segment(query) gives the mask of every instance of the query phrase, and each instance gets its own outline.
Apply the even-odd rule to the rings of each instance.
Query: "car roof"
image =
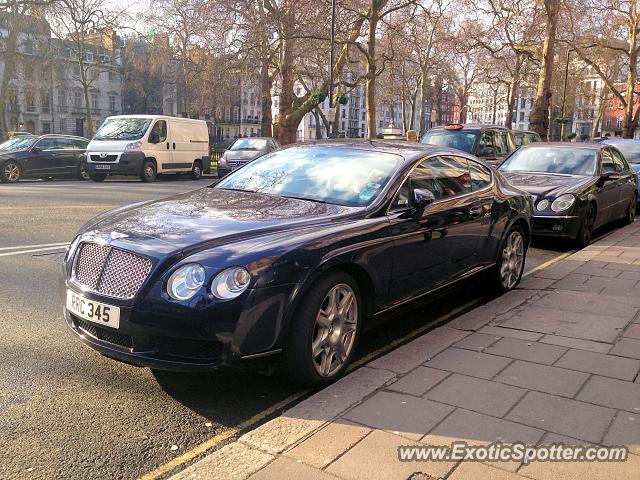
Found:
[[[585,149],[600,150],[606,147],[608,145],[602,143],[582,142],[578,143],[572,142],[537,142],[526,145],[524,145],[519,149],[527,149],[545,147],[549,147],[567,149],[573,148],[574,149],[580,148]]]
[[[313,141],[293,144],[285,147],[287,149],[291,148],[324,147],[332,149],[356,149],[374,152],[399,155],[407,162],[411,162],[427,155],[435,155],[439,154],[448,155],[454,155],[469,158],[475,158],[466,152],[452,148],[404,141],[392,140],[348,140],[344,141],[326,140]]]
[[[47,138],[51,137],[60,138],[60,137],[65,138],[76,139],[78,140],[89,141],[87,138],[79,136],[62,134],[44,134],[37,137],[40,138]],[[37,135],[32,135],[35,136]]]
[[[640,140],[636,139],[614,138],[616,137],[612,138],[606,138],[602,140],[602,143],[608,144],[607,143],[613,144],[616,143],[625,143],[636,144],[640,144]]]
[[[539,135],[538,133],[533,131],[527,130],[512,130],[513,133],[531,134],[535,135]]]
[[[238,137],[235,141],[239,140],[252,139],[250,140],[256,139],[275,140],[275,138],[274,137],[258,136],[253,136],[249,137]]]
[[[446,127],[449,125],[440,125],[432,127],[430,130],[437,130],[458,131],[469,130],[478,131],[490,129],[496,129],[508,131],[509,129],[503,126],[490,124],[451,124],[454,125],[462,125],[462,128],[458,128],[454,129]]]

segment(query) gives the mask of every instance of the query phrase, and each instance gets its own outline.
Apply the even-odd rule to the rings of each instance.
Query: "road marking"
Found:
[[[236,426],[229,429],[196,446],[192,449],[153,470],[139,478],[139,480],[155,480],[170,471],[192,460],[198,456],[215,447],[244,430],[249,429],[260,421],[278,411],[285,408],[311,392],[311,390],[304,390],[288,397]],[[485,299],[476,299],[454,309],[431,322],[388,344],[368,354],[349,366],[346,373],[349,373],[375,358],[420,335],[426,330],[432,329],[436,326],[461,312],[481,302]]]
[[[142,476],[139,480],[153,480],[158,478],[164,474],[192,460],[199,455],[227,440],[235,435],[252,426],[258,422],[284,408],[306,395],[311,391],[309,390],[303,390],[303,391],[293,394],[281,401],[255,415],[249,419],[213,437],[181,455],[164,464],[152,471]]]
[[[60,244],[62,245],[31,249],[10,252],[4,253],[0,253],[0,257],[10,256],[30,253],[34,253],[47,251],[52,250],[64,250],[68,244]]]
[[[14,250],[21,249],[39,248],[46,247],[54,247],[65,246],[69,244],[68,242],[65,242],[61,243],[53,243],[45,244],[25,245],[8,247],[4,247],[0,248],[0,251]]]
[[[579,250],[573,250],[565,253],[553,258],[550,260],[541,264],[534,268],[523,274],[523,278],[546,268],[572,255]]]

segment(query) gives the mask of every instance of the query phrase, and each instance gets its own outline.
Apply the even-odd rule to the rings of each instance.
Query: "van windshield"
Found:
[[[136,140],[142,138],[151,123],[151,118],[112,118],[105,120],[94,136],[94,140]]]

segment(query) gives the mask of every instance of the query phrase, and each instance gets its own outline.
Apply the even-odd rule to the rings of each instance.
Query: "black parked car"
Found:
[[[474,155],[492,165],[496,166],[515,150],[516,146],[510,130],[504,127],[492,125],[454,124],[443,126],[434,127],[427,131],[423,137],[421,143],[455,148]]]
[[[279,357],[289,377],[303,384],[327,384],[340,376],[353,356],[359,333],[398,308],[482,271],[500,293],[514,288],[521,278],[530,234],[531,196],[509,185],[501,175],[469,155],[450,149],[405,143],[365,142],[292,146],[263,156],[230,175],[216,185],[179,196],[125,207],[100,215],[83,227],[65,255],[63,283],[66,322],[84,343],[106,355],[125,362],[160,369],[193,370],[218,368],[223,365],[264,367],[269,360]]]
[[[594,229],[605,224],[621,218],[628,224],[634,221],[638,191],[636,185],[636,174],[616,148],[605,144],[538,143],[521,147],[498,168],[510,182],[533,195],[534,204],[533,234],[574,239],[580,247],[590,243]]]
[[[85,180],[89,178],[85,169],[85,150],[88,143],[87,138],[65,135],[20,135],[0,144],[0,182],[14,183],[23,178],[34,178],[75,177]]]

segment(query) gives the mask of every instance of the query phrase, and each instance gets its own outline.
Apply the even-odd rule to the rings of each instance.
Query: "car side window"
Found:
[[[76,148],[74,143],[72,139],[64,138],[58,138],[57,140],[56,138],[57,145],[56,149],[64,149],[62,150],[74,149]]]
[[[86,150],[88,144],[89,143],[83,140],[75,139],[74,138],[73,142],[75,149],[82,150]]]
[[[157,135],[158,142],[163,142],[167,140],[167,125],[166,121],[162,120],[158,120],[154,125],[150,134],[150,138]]]
[[[629,169],[629,167],[622,155],[619,151],[615,149],[610,149],[611,153],[613,157],[614,164],[617,172],[623,172]]]
[[[432,192],[436,200],[449,198],[471,192],[472,186],[469,170],[466,159],[452,156],[436,156],[424,160],[416,165],[399,190],[396,198],[392,204],[391,210],[411,207],[411,192],[415,189],[425,189]]]
[[[504,131],[494,131],[495,146],[496,150],[496,154],[499,155],[506,156],[510,151],[508,135],[508,132]]]
[[[39,148],[44,151],[47,150],[52,150],[59,149],[57,141],[57,139],[53,138],[43,138],[36,143],[35,147]]]
[[[602,173],[615,172],[616,169],[613,158],[610,151],[606,149],[602,151]]]
[[[481,190],[481,189],[485,188],[491,184],[491,173],[490,169],[485,166],[471,160],[467,160],[469,168],[471,185],[473,191]]]
[[[483,156],[487,156],[489,152],[489,148],[491,151],[495,151],[494,139],[491,131],[486,131],[482,133],[479,139],[478,150],[478,155]]]

